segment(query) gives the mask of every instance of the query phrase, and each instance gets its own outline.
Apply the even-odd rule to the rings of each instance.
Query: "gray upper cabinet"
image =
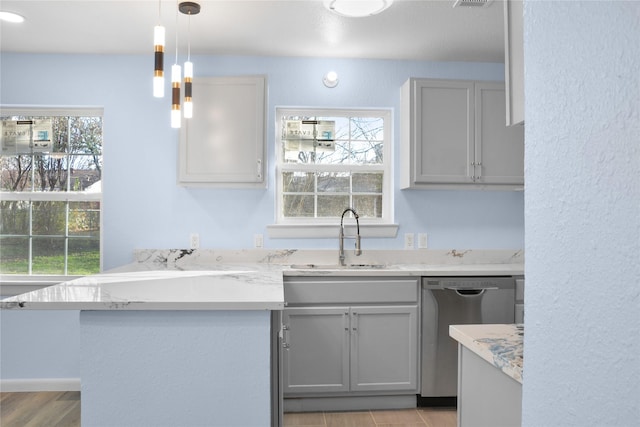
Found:
[[[265,170],[266,146],[265,140],[266,82],[265,76],[239,76],[237,77],[209,77],[193,78],[193,96],[194,108],[193,119],[183,119],[180,137],[179,148],[178,183],[187,186],[197,186],[241,188],[266,188]]]
[[[501,83],[479,82],[475,84],[475,108],[476,114],[474,148],[475,157],[474,176],[474,182],[481,184],[513,184],[520,185],[524,184],[524,128],[520,126],[508,127],[504,124],[505,111],[504,96],[504,87]]]
[[[507,126],[524,123],[524,59],[523,36],[523,0],[504,0],[504,9],[505,75],[506,97],[506,122]]]
[[[522,127],[506,127],[505,122],[505,92],[503,83],[448,80],[420,79],[411,78],[403,85],[401,93],[402,100],[401,123],[401,188],[467,188],[514,189],[521,188],[524,182],[524,131]]]

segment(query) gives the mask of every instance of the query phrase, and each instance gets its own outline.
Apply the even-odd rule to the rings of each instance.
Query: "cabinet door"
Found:
[[[504,0],[504,7],[505,74],[506,94],[506,124],[509,126],[524,123],[524,63],[523,30],[523,0]]]
[[[415,80],[414,85],[414,113],[411,118],[414,126],[414,160],[414,183],[468,183],[472,182],[474,114],[474,87],[473,82],[452,81]]]
[[[283,313],[284,337],[283,361],[284,391],[285,395],[299,393],[332,392],[347,391],[349,387],[349,313],[348,307],[320,307],[318,308],[286,308]]]
[[[418,311],[417,306],[402,306],[370,307],[351,307],[351,391],[417,390],[418,368]]]
[[[265,132],[265,78],[261,76],[217,77],[193,78],[193,99],[194,105],[193,118],[183,120],[180,137],[178,182],[183,185],[202,185],[232,187],[264,187]]]
[[[475,92],[476,113],[475,132],[475,182],[487,184],[524,184],[524,126],[506,126],[504,121],[505,113],[505,90],[502,84],[486,82],[477,82]]]

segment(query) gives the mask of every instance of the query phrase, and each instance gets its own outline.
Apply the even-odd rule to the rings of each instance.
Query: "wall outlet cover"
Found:
[[[405,233],[404,238],[404,243],[405,249],[414,249],[414,234],[412,233]]]

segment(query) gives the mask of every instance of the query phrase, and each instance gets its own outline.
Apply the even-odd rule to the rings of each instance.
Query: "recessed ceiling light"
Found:
[[[329,10],[343,16],[350,17],[362,17],[371,16],[379,13],[390,7],[394,0],[324,0],[324,6]]]
[[[19,23],[24,22],[25,18],[22,16],[12,12],[0,11],[0,20],[2,21],[15,23]]]

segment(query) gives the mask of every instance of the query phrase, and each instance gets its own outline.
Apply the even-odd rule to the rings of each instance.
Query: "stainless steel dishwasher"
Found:
[[[421,397],[428,398],[457,397],[457,343],[449,335],[449,324],[493,324],[514,323],[515,301],[515,279],[511,277],[422,277],[422,366]]]

